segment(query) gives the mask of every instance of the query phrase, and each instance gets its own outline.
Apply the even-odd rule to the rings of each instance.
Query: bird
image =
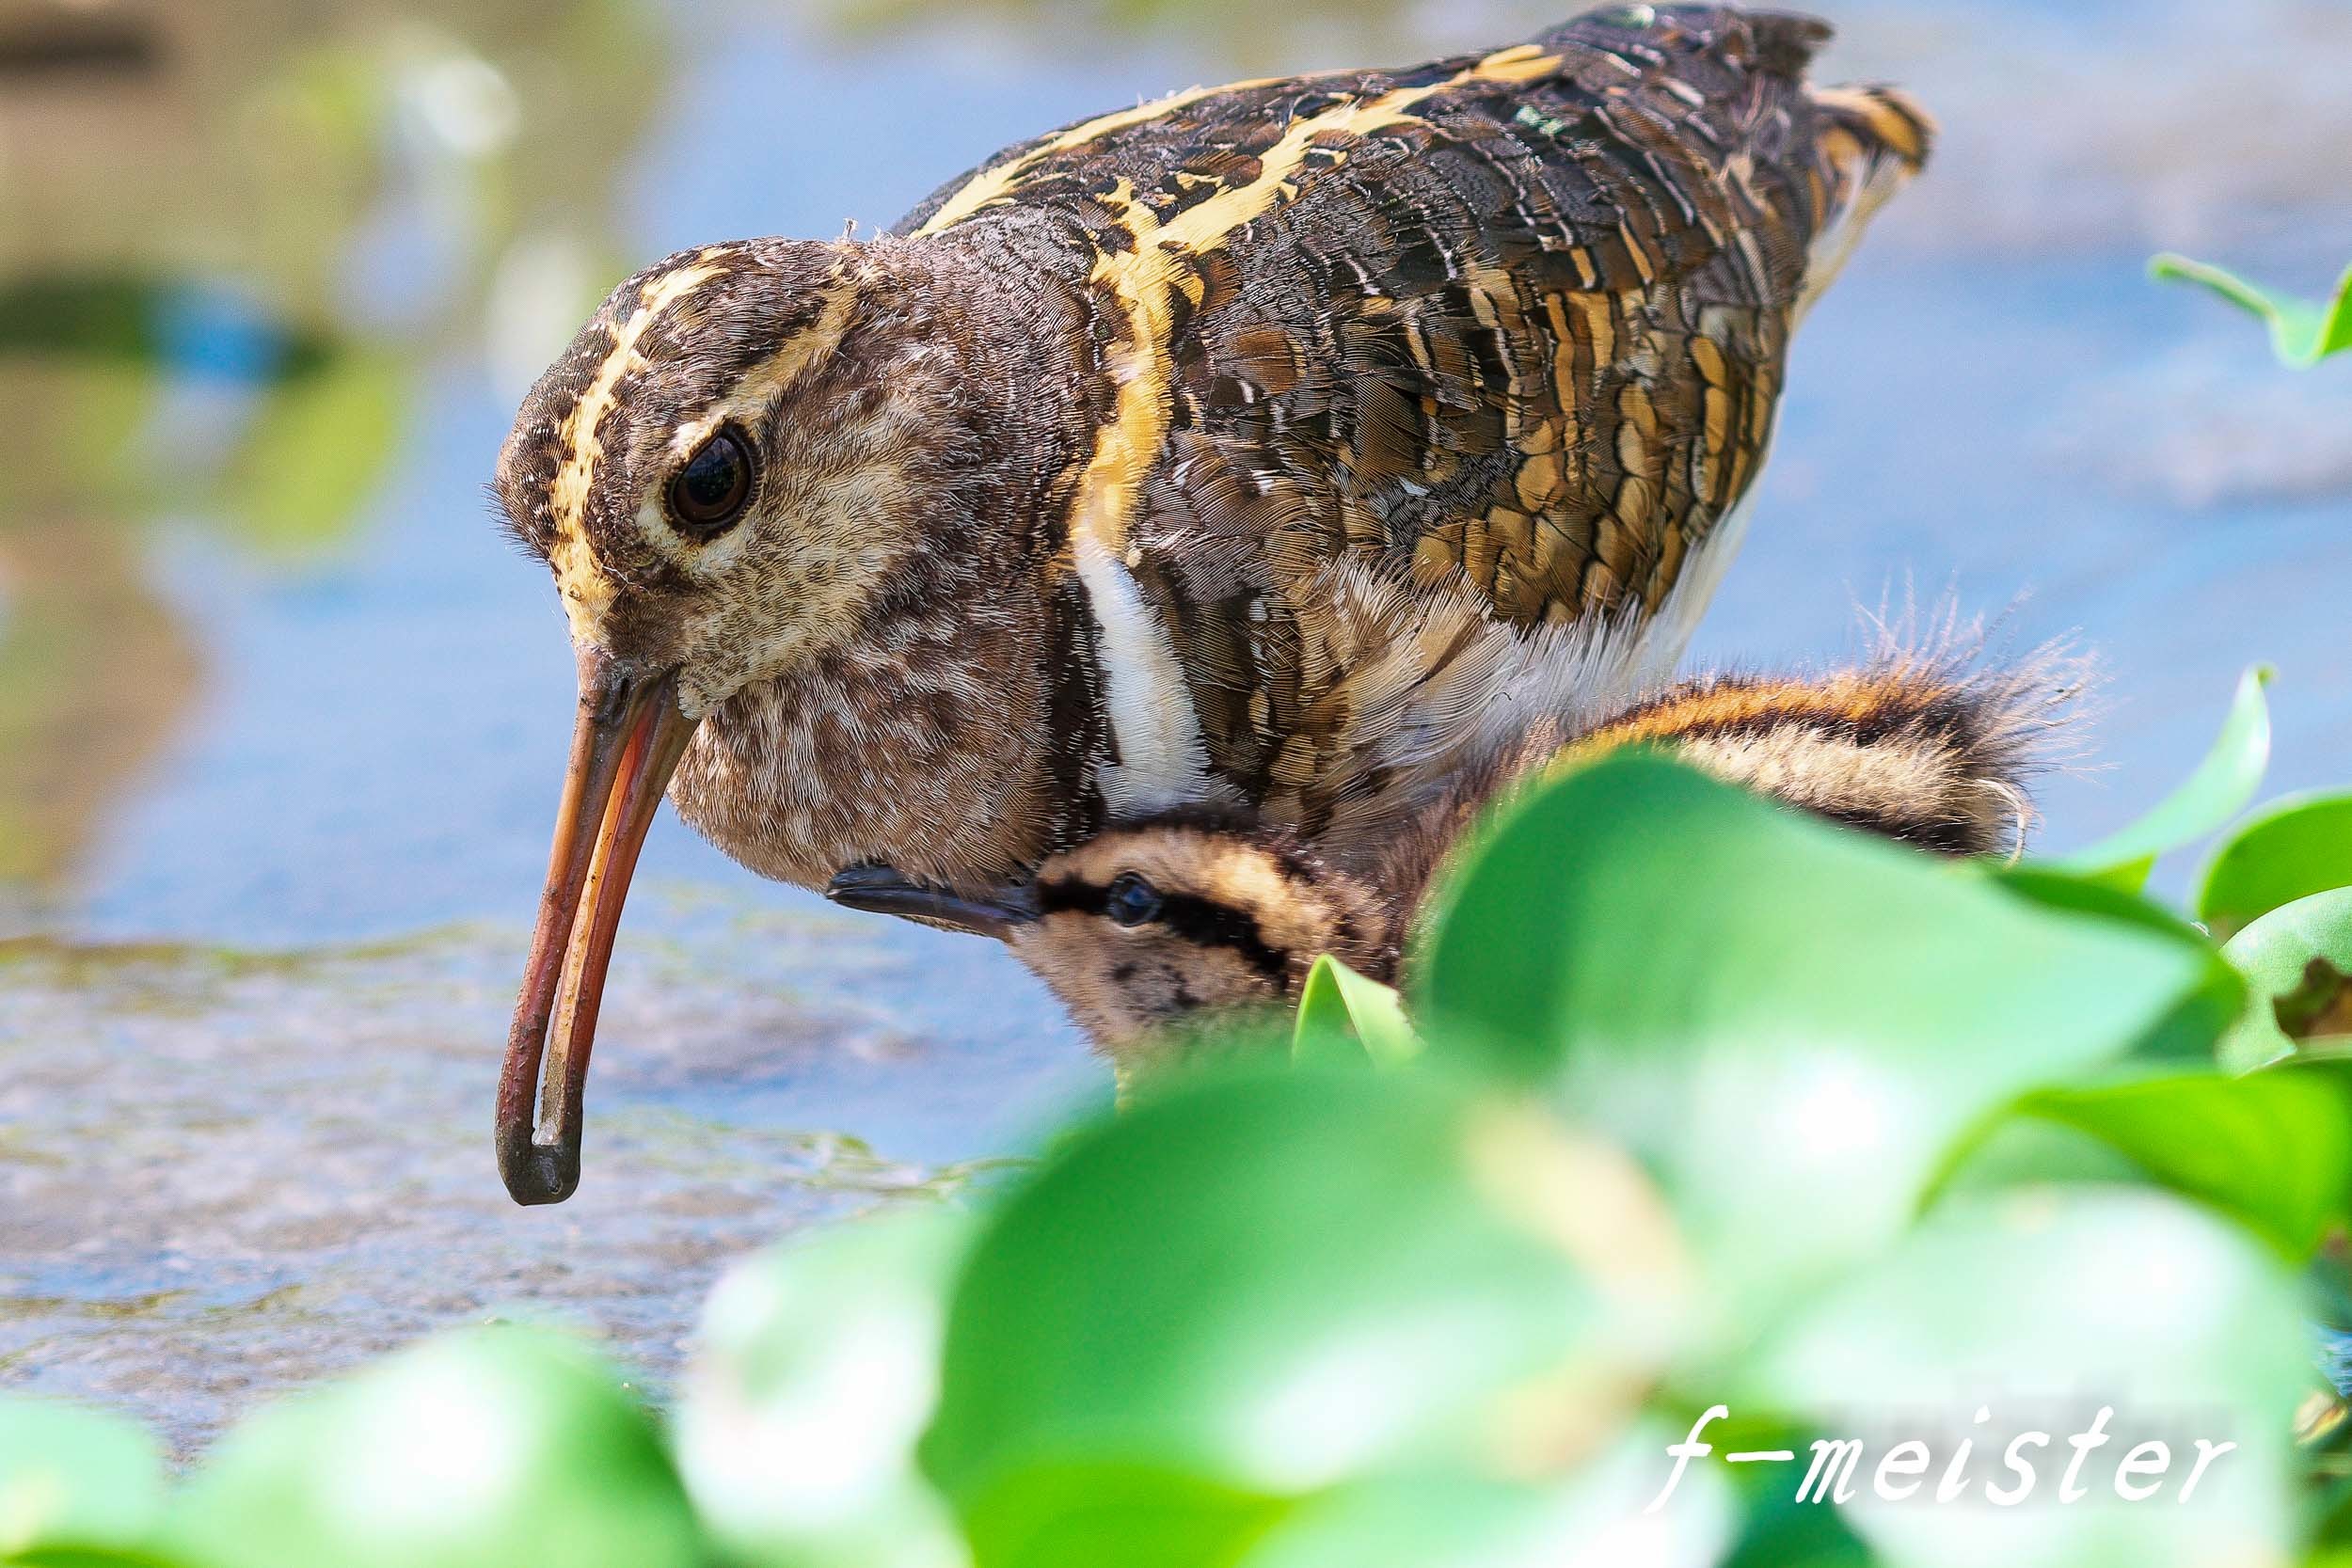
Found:
[[[2053,760],[2052,735],[2069,721],[2085,676],[2082,663],[2052,647],[2011,665],[1970,670],[1956,656],[1895,653],[1821,676],[1714,673],[1685,680],[1565,737],[1549,725],[1450,782],[1380,846],[1325,844],[1251,808],[1228,804],[1183,805],[1124,821],[1043,862],[1034,879],[974,897],[869,867],[843,876],[831,893],[838,903],[995,937],[1049,986],[1101,1052],[1124,1071],[1189,1043],[1233,1013],[1294,1006],[1316,959],[1327,953],[1373,979],[1396,985],[1440,867],[1478,817],[1535,784],[1627,749],[1650,748],[1806,815],[1944,856],[2017,856],[2033,817],[2027,777]]]
[[[500,1085],[498,1150],[509,1192],[522,1202],[560,1201],[578,1182],[580,1098],[606,969],[636,852],[663,795],[716,847],[757,874],[811,888],[869,863],[957,889],[996,886],[1120,818],[1159,808],[1318,794],[1304,694],[1323,679],[1332,585],[1363,577],[1435,614],[1461,609],[1518,632],[1574,630],[1577,665],[1623,690],[1672,666],[1737,545],[1777,414],[1789,339],[1881,205],[1925,165],[1932,122],[1898,88],[1809,86],[1805,67],[1831,29],[1808,17],[1720,7],[1635,5],[1591,12],[1520,43],[1411,65],[1200,87],[1089,119],[999,152],[873,238],[739,240],[684,250],[623,281],[522,401],[491,488],[507,531],[552,572],[578,661],[579,710],[548,875]]]

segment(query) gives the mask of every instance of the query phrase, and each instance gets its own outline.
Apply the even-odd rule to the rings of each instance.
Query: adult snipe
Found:
[[[500,1094],[500,1163],[518,1200],[560,1200],[577,1184],[581,1092],[602,978],[634,854],[665,786],[690,822],[755,871],[807,885],[871,862],[956,888],[996,884],[1118,816],[1189,800],[1262,801],[1334,763],[1298,698],[1349,657],[1324,607],[1368,581],[1518,624],[1584,626],[1576,661],[1596,689],[1668,668],[1740,536],[1741,507],[1769,443],[1788,337],[1877,206],[1925,157],[1927,121],[1894,91],[1807,87],[1802,72],[1828,29],[1807,18],[1640,5],[1589,15],[1523,44],[1422,65],[1197,88],[1036,138],[950,184],[879,240],[727,242],[675,256],[623,284],[527,398],[499,464],[497,490],[511,528],[553,568],[580,657],[580,714],[548,878]]]

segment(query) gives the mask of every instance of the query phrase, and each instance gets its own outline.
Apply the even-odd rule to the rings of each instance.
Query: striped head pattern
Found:
[[[676,669],[679,705],[690,718],[802,657],[853,637],[861,616],[924,542],[919,497],[938,494],[937,476],[953,463],[954,420],[942,420],[921,306],[856,244],[759,239],[682,252],[623,282],[527,396],[500,458],[494,492],[510,531],[552,568],[576,644],[645,671]]]
[[[1283,1006],[1295,997],[1314,958],[1328,952],[1365,973],[1389,980],[1396,973],[1397,942],[1391,906],[1357,879],[1333,867],[1281,832],[1261,827],[1243,814],[1190,807],[1117,826],[1041,866],[1026,911],[1003,932],[1017,956],[1047,981],[1082,1026],[1111,1054],[1126,1055],[1157,1033],[1192,1016]]]

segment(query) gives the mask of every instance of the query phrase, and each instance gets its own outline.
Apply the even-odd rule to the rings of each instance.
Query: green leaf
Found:
[[[2293,1275],[2234,1227],[2155,1192],[2028,1193],[1939,1211],[1875,1264],[1827,1291],[1716,1386],[1733,1412],[1768,1407],[1800,1418],[1812,1438],[1798,1444],[1786,1485],[1798,1486],[1815,1459],[1812,1442],[1851,1437],[1865,1442],[1842,1518],[1889,1568],[2206,1568],[2222,1561],[2284,1561],[2296,1531],[2290,1418],[2314,1378]],[[2160,1493],[2136,1503],[2115,1494],[2118,1461],[2147,1440],[2169,1445]],[[1902,1439],[1926,1443],[1931,1463],[1908,1501],[1877,1495],[1878,1466]],[[1986,1485],[2018,1486],[2010,1447],[2030,1432],[2049,1440],[2014,1450],[2036,1479],[2031,1493],[2008,1507],[1988,1504]],[[2106,1408],[2105,1442],[2084,1455],[2077,1501],[2059,1501],[2076,1434],[2088,1433]],[[2197,1458],[2195,1440],[2238,1445],[2211,1463],[2185,1506],[2179,1492]],[[1940,1504],[1934,1497],[1957,1457],[1959,1496]]]
[[[2132,1054],[2146,1057],[2177,1057],[2210,1062],[2217,1040],[2244,1011],[2248,991],[2245,980],[2204,932],[2141,895],[2101,880],[2032,864],[1994,865],[1979,863],[1979,868],[2010,892],[2050,908],[2116,921],[2163,937],[2202,967],[2203,978],[2199,987],[2133,1044]]]
[[[131,1548],[148,1537],[162,1506],[164,1467],[153,1444],[138,1427],[120,1418],[69,1403],[0,1396],[0,1560],[14,1561],[37,1550]]]
[[[1529,1532],[1550,1536],[1542,1515],[1545,1499],[1532,1489],[1491,1481],[1435,1476],[1379,1478],[1335,1488],[1295,1507],[1242,1558],[1239,1568],[1502,1568],[1520,1560],[1517,1537]]]
[[[1741,1536],[1720,1568],[1878,1568],[1877,1560],[1846,1521],[1846,1510],[1798,1499],[1796,1478],[1769,1477],[1752,1482]],[[1786,1446],[1808,1460],[1812,1433],[1793,1433]]]
[[[2298,1069],[2232,1078],[2210,1069],[2041,1090],[2021,1099],[2013,1114],[2058,1123],[2097,1138],[2131,1160],[2152,1180],[2221,1212],[2297,1262],[2309,1257],[2327,1230],[2352,1214],[2352,1110],[2336,1080],[2343,1067],[2317,1064]]]
[[[348,1382],[267,1409],[225,1439],[170,1512],[167,1539],[194,1561],[231,1568],[507,1568],[517,1562],[563,1563],[568,1568],[698,1568],[707,1560],[681,1487],[648,1414],[595,1356],[572,1340],[503,1326],[446,1336],[404,1351]]]
[[[1154,1540],[1180,1531],[1188,1561],[1230,1561],[1299,1498],[1359,1477],[1427,1458],[1494,1449],[1496,1402],[1528,1379],[1582,1366],[1596,1380],[1576,1401],[1544,1407],[1582,1429],[1610,1433],[1681,1320],[1671,1232],[1655,1195],[1613,1151],[1569,1142],[1533,1109],[1470,1096],[1437,1075],[1293,1070],[1186,1081],[1072,1141],[996,1213],[973,1252],[950,1306],[939,1414],[920,1450],[925,1469],[956,1504],[981,1566],[1168,1561]]]
[[[1660,1491],[1662,1451],[1683,1434],[1654,1419],[1644,1419],[1606,1449],[1587,1456],[1547,1483],[1502,1482],[1456,1474],[1390,1475],[1334,1488],[1302,1503],[1244,1558],[1237,1568],[1556,1568],[1639,1562],[1648,1568],[1712,1568],[1732,1535],[1737,1502],[1721,1477],[1693,1469],[1676,1489],[1671,1513],[1645,1516],[1643,1510]]]
[[[1781,1295],[1878,1250],[1907,1226],[1950,1140],[2019,1093],[2122,1054],[2209,983],[2208,958],[2169,934],[2038,906],[1984,878],[1893,845],[1809,820],[1656,756],[1613,757],[1544,789],[1510,814],[1446,892],[1418,1006],[1435,1059],[1471,1053],[1509,1078],[1550,1081],[1559,1101],[1627,1142],[1660,1176],[1709,1265],[1728,1331],[1752,1323]]]
[[[1418,1057],[1423,1047],[1405,1015],[1401,996],[1391,988],[1363,976],[1334,957],[1323,955],[1312,965],[1301,994],[1293,1043],[1294,1058],[1304,1063],[1341,1065],[1368,1058],[1382,1069],[1399,1067]]]
[[[1924,1212],[1942,1205],[2029,1187],[2092,1185],[2145,1185],[2148,1172],[2109,1143],[2058,1123],[2016,1117],[2006,1107],[1953,1147],[1920,1207]]]
[[[1196,1564],[1230,1562],[1293,1511],[1294,1499],[1233,1486],[1182,1469],[1074,1456],[1022,1467],[976,1500],[965,1520],[977,1562],[1029,1568],[1096,1568],[1108,1562],[1134,1568],[1195,1568]]]
[[[2222,951],[2249,980],[2250,996],[2243,1014],[2217,1047],[2220,1062],[2229,1070],[2245,1071],[2296,1053],[2298,1040],[2282,1026],[2276,1006],[2280,998],[2296,995],[2312,982],[2312,962],[2319,959],[2340,972],[2352,973],[2352,887],[2308,895],[2265,913],[2232,938]]]
[[[2345,272],[2329,301],[2324,305],[2295,296],[2264,290],[2217,266],[2167,252],[2152,260],[2151,272],[2157,278],[2197,284],[2267,322],[2276,356],[2290,368],[2306,369],[2335,353],[2352,349],[2352,268]]]
[[[2152,809],[2113,834],[2055,862],[2055,868],[2106,881],[2127,891],[2139,891],[2158,857],[2217,830],[2250,800],[2266,768],[2271,741],[2271,724],[2264,690],[2274,673],[2268,666],[2256,665],[2242,673],[2232,707],[2212,748],[2189,778]]]
[[[914,1443],[933,1412],[947,1291],[969,1228],[961,1214],[923,1208],[834,1227],[805,1243],[762,1255],[732,1269],[711,1296],[675,1422],[675,1442],[686,1486],[709,1534],[739,1562],[809,1568],[953,1568],[968,1559],[945,1504],[914,1469]]]
[[[2267,911],[2312,894],[2352,885],[2352,791],[2295,795],[2270,803],[2233,832],[2206,866],[2194,903],[2198,914],[2218,940],[2224,940]]]

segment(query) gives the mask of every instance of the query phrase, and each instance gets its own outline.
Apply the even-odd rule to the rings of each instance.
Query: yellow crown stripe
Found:
[[[670,305],[723,270],[706,262],[679,268],[648,281],[641,290],[637,308],[612,330],[612,344],[558,433],[565,454],[550,487],[550,518],[554,531],[548,557],[576,634],[590,635],[613,595],[612,584],[598,569],[586,537],[585,514],[596,466],[602,455],[598,426],[618,401],[618,386],[627,374],[645,362],[637,346],[647,329]]]
[[[699,418],[681,427],[673,438],[674,451],[688,451],[720,425],[731,420],[752,422],[762,419],[797,382],[839,351],[860,294],[856,284],[836,272],[814,296],[819,308],[815,321],[787,339],[774,352],[750,365],[721,398]]]

